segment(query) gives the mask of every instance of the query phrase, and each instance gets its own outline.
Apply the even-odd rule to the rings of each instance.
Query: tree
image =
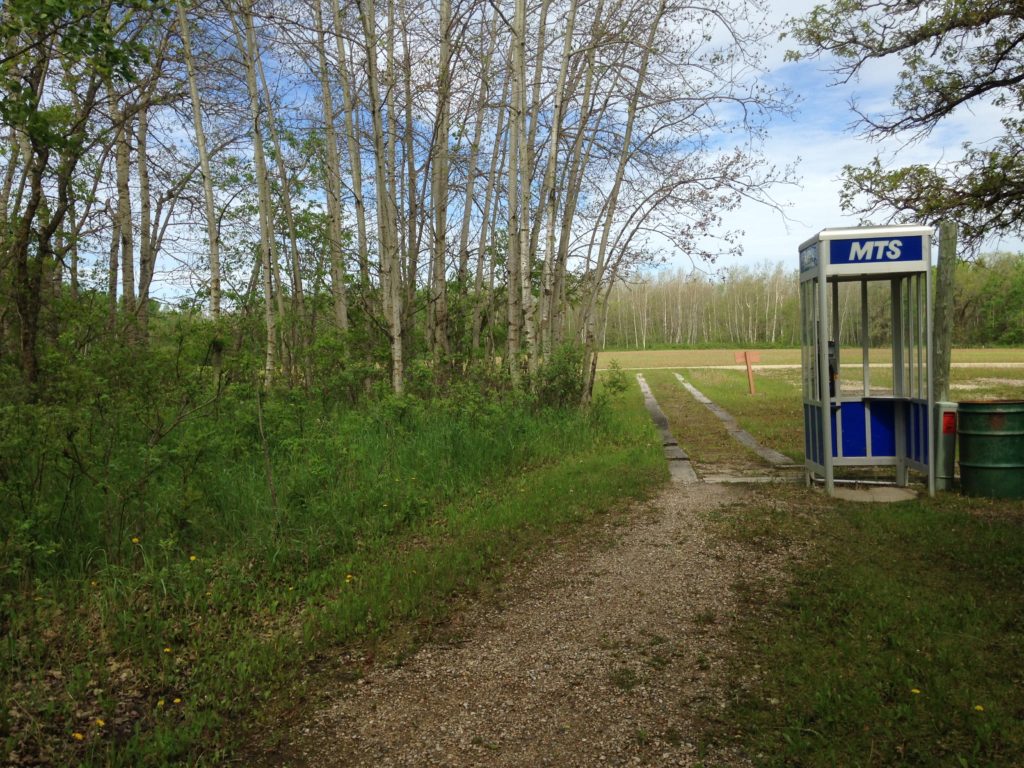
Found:
[[[35,0],[13,0],[0,8],[0,118],[11,130],[0,217],[0,271],[4,288],[11,293],[18,317],[21,374],[31,391],[39,380],[38,337],[46,274],[54,268],[56,246],[72,205],[74,176],[81,160],[95,148],[96,136],[92,118],[102,107],[102,92],[110,83],[134,80],[136,66],[144,59],[145,49],[137,39],[124,36],[134,17],[154,5],[146,0],[82,4],[67,0],[47,2],[43,11]]]
[[[873,61],[895,58],[902,62],[892,100],[894,110],[876,115],[858,110],[859,124],[871,139],[904,136],[912,140],[923,138],[954,113],[986,101],[1003,111],[1003,134],[986,147],[965,142],[962,157],[954,161],[887,169],[878,158],[866,167],[845,166],[844,208],[867,215],[889,210],[896,219],[913,219],[933,223],[949,218],[961,224],[961,240],[974,247],[990,233],[1024,233],[1024,121],[1019,116],[1019,106],[1024,96],[1024,21],[1018,1],[1004,0],[981,3],[964,0],[834,0],[793,23],[792,32],[806,51],[789,53],[789,57],[832,55],[837,59],[832,71],[840,82],[850,81]]]

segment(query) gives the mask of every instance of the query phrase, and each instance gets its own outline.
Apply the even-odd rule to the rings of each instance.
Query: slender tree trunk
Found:
[[[384,130],[377,60],[378,38],[372,0],[357,0],[367,54],[367,84],[375,162],[375,180],[378,193],[377,214],[381,259],[381,291],[384,298],[384,308],[390,334],[392,369],[392,389],[397,395],[403,391],[404,372],[401,319],[402,315],[401,286],[396,239],[394,200],[388,193],[387,164],[388,142]]]
[[[264,384],[269,387],[273,381],[277,357],[277,334],[272,281],[276,258],[268,173],[264,154],[260,98],[257,85],[256,60],[258,53],[255,31],[253,23],[252,0],[243,0],[241,9],[243,18],[244,35],[236,29],[240,51],[243,57],[249,100],[250,135],[253,143],[253,155],[258,197],[260,233],[260,252],[264,297],[264,313],[267,335],[264,371]]]
[[[344,128],[349,160],[350,174],[357,233],[357,245],[360,279],[363,290],[368,291],[370,286],[368,244],[364,195],[362,176],[362,160],[359,139],[357,93],[348,64],[339,0],[331,0],[333,21],[337,51],[339,75],[342,87],[344,119]],[[373,53],[368,51],[368,57]],[[360,16],[362,12],[360,4]]]
[[[626,121],[618,163],[606,206],[603,230],[601,235],[593,280],[593,287],[587,308],[584,349],[584,370],[590,372],[585,383],[583,394],[583,404],[589,403],[593,388],[595,367],[594,336],[594,311],[608,254],[611,230],[617,210],[618,197],[627,164],[632,152],[632,137],[638,104],[645,82],[650,53],[654,48],[655,38],[666,7],[666,0],[660,0],[657,11],[651,23],[638,65],[636,79],[627,109]]]
[[[119,247],[121,262],[121,301],[127,316],[133,315],[136,309],[135,290],[133,227],[130,186],[130,128],[127,115],[118,107],[116,94],[111,87],[109,94],[110,118],[115,127],[115,161],[117,200],[116,212],[121,241]]]
[[[148,115],[148,105],[144,102],[139,105],[138,116],[137,161],[138,167],[140,211],[139,248],[139,272],[138,305],[137,313],[142,339],[146,339],[148,334],[149,302],[150,289],[155,270],[156,252],[155,248],[149,172],[148,141],[149,128]]]
[[[318,44],[319,69],[318,74],[321,87],[322,110],[324,118],[327,167],[325,171],[325,179],[328,215],[328,248],[335,312],[334,317],[336,326],[342,330],[348,330],[348,312],[345,288],[345,269],[342,244],[340,164],[334,120],[333,98],[329,80],[329,71],[325,48],[326,42],[320,5],[320,0],[313,0],[313,8]],[[298,258],[296,253],[293,281],[299,279]],[[296,293],[301,296],[301,290],[296,289]]]
[[[558,195],[555,182],[562,115],[569,61],[571,55],[577,6],[574,0],[570,4],[566,26],[558,80],[556,85],[554,107],[546,170],[542,187],[541,199],[546,207],[546,238],[541,290],[539,331],[541,352],[545,358],[550,354],[552,346],[551,322],[553,310],[555,274],[555,238]]]
[[[507,363],[513,383],[518,384],[521,346],[521,332],[523,325],[523,296],[527,289],[522,286],[529,283],[529,274],[523,275],[523,242],[520,236],[522,219],[526,214],[522,204],[524,196],[521,191],[521,187],[530,185],[528,179],[524,179],[526,150],[525,79],[525,47],[526,5],[525,0],[515,0],[515,8],[512,26],[512,41],[511,64],[512,94],[508,162],[509,166],[508,203],[509,208],[508,251],[507,261],[508,267],[507,295],[508,299]]]
[[[439,0],[440,29],[440,46],[436,93],[437,111],[432,146],[431,204],[433,211],[433,235],[431,252],[430,297],[429,307],[432,335],[430,342],[434,357],[449,354],[446,266],[447,248],[447,217],[449,182],[449,122],[450,100],[451,28],[451,0]]]
[[[507,132],[504,128],[506,112],[505,106],[508,98],[510,79],[506,76],[503,81],[502,94],[497,111],[497,123],[490,161],[477,251],[478,255],[473,310],[472,329],[472,349],[479,350],[482,319],[485,302],[489,303],[493,297],[494,281],[494,266],[493,255],[488,247],[488,237],[494,230],[488,227],[492,217],[492,207],[495,213],[499,206],[494,202],[497,192],[499,169],[505,168],[502,154],[507,146]],[[484,260],[490,254],[489,285],[486,295],[482,292]]]
[[[221,294],[219,250],[219,237],[210,163],[202,117],[201,105],[195,73],[195,67],[192,52],[189,26],[183,5],[180,1],[176,3],[179,29],[189,88],[195,136],[203,182],[206,226],[209,252],[210,287],[210,314],[215,320],[220,317],[221,307]]]
[[[419,248],[421,237],[420,208],[418,192],[418,176],[416,164],[415,129],[412,53],[409,38],[409,27],[406,2],[402,0],[402,53],[403,59],[404,119],[405,125],[403,149],[406,166],[406,219],[405,236],[407,240],[405,277],[405,290],[402,325],[404,337],[403,348],[407,356],[412,345],[416,299]]]

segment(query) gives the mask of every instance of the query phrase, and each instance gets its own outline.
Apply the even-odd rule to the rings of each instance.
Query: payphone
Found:
[[[931,418],[934,406],[931,376],[932,340],[931,274],[931,227],[912,225],[825,229],[800,245],[801,348],[805,445],[805,476],[808,482],[822,481],[831,495],[837,476],[852,467],[892,467],[896,485],[907,485],[911,470],[925,476],[930,494],[935,488]],[[842,386],[840,355],[839,284],[848,284],[860,289],[860,381],[850,390]],[[891,327],[891,347],[888,361],[871,362],[869,351],[869,284],[878,281],[889,284],[887,316]],[[872,386],[871,366],[891,366],[891,386]]]

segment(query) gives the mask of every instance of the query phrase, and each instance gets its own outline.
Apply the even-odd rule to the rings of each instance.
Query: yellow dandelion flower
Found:
[[[345,579],[346,583],[350,583],[354,580],[354,576],[350,573],[346,575]]]
[[[189,556],[189,560],[192,562],[196,561],[197,560],[197,556],[193,554]]]
[[[134,535],[131,539],[131,543],[134,544],[139,544],[140,542],[140,538]]]
[[[164,647],[163,649],[163,653],[167,654],[171,654],[173,652],[172,651],[171,647]]]
[[[910,691],[913,694],[917,695],[921,693],[921,690],[917,688],[911,688]]]
[[[101,727],[101,728],[105,726],[106,724],[105,720],[101,718],[96,718],[95,722],[97,726]]]
[[[181,703],[182,701],[182,699],[177,697],[173,699],[173,703],[176,704],[176,705]]]
[[[156,708],[163,708],[165,705],[165,700],[161,698],[157,702],[156,706],[158,707]]]
[[[85,738],[84,734],[83,734],[79,732],[75,732],[73,733],[72,734],[72,738],[77,741],[83,741]]]
[[[974,706],[975,711],[982,712],[984,711],[984,707],[979,704]]]
[[[93,580],[89,584],[93,587],[97,587],[98,585],[97,581]]]

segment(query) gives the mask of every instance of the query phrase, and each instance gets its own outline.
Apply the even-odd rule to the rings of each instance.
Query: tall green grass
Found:
[[[38,406],[4,410],[0,572],[3,643],[0,647],[0,735],[5,753],[45,762],[111,765],[215,764],[236,746],[241,735],[261,729],[281,692],[301,698],[299,668],[334,646],[385,639],[406,625],[423,625],[445,614],[451,595],[471,591],[542,542],[552,529],[645,494],[665,478],[664,460],[641,408],[603,398],[591,411],[545,408],[518,394],[483,396],[467,387],[444,399],[387,398],[359,409],[330,408],[288,393],[257,399],[254,391],[232,388],[207,402],[201,397]]]

